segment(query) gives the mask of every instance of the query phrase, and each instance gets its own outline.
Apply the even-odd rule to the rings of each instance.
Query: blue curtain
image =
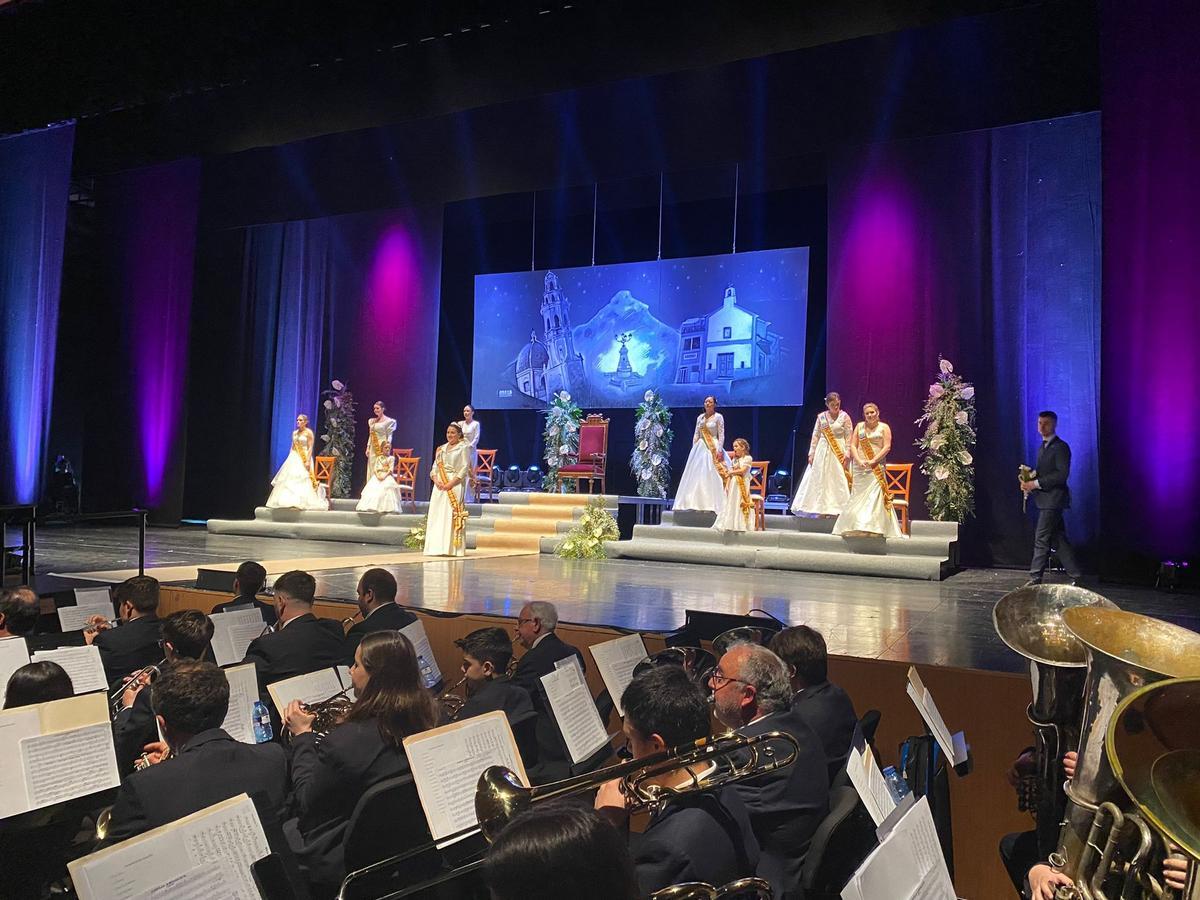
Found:
[[[0,140],[0,323],[0,358],[3,377],[0,392],[0,502],[32,503],[38,500],[48,464],[45,458],[51,406],[68,195],[75,126],[67,125]]]

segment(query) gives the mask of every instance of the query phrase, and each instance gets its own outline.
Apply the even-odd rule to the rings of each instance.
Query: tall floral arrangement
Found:
[[[600,496],[589,500],[580,518],[556,548],[556,553],[560,558],[579,559],[600,559],[607,558],[603,542],[619,540],[618,524]]]
[[[637,483],[638,496],[666,498],[670,479],[669,450],[673,435],[670,425],[672,417],[671,411],[666,407],[657,391],[652,389],[645,392],[643,401],[637,408],[633,451],[630,466]]]
[[[583,411],[571,398],[569,392],[561,391],[554,395],[545,415],[544,440],[544,459],[547,470],[544,477],[543,490],[549,492],[555,491],[558,470],[568,459],[577,455],[579,446],[579,430],[583,417]]]
[[[343,382],[335,379],[331,383],[331,389],[322,391],[323,425],[321,438],[325,443],[319,455],[332,456],[336,459],[330,493],[335,498],[351,497],[352,471],[355,446],[356,411],[354,397]]]
[[[926,495],[927,508],[934,520],[963,522],[974,510],[974,481],[973,458],[969,449],[976,443],[974,398],[975,387],[955,373],[951,361],[939,357],[939,371],[935,382],[930,385],[922,416],[915,423],[925,427],[923,435],[915,442],[921,458],[920,471],[930,479]]]

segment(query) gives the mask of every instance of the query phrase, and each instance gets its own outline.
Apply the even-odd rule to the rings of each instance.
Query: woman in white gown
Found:
[[[724,417],[716,411],[716,399],[710,395],[704,399],[704,411],[697,419],[692,448],[680,480],[673,506],[674,510],[712,511],[719,515],[724,506],[725,484],[717,465],[726,466],[726,455],[723,449],[724,431]]]
[[[869,535],[890,538],[905,538],[885,489],[886,479],[884,466],[892,445],[891,427],[879,420],[879,410],[875,403],[868,403],[863,407],[864,421],[856,426],[850,444],[854,483],[849,502],[835,522],[832,533],[836,535]]]
[[[266,503],[267,508],[288,508],[305,510],[328,509],[328,503],[319,492],[315,472],[313,454],[315,439],[313,432],[308,426],[308,416],[301,414],[296,419],[296,428],[292,436],[292,446],[286,459],[272,480],[273,489]]]
[[[395,458],[389,454],[376,457],[373,461],[374,468],[370,473],[356,508],[360,512],[393,513],[401,511],[402,492],[394,476]]]
[[[366,451],[367,463],[367,485],[373,480],[377,470],[375,461],[382,457],[391,457],[392,441],[397,425],[396,420],[387,416],[385,404],[381,401],[376,401],[373,407],[373,416],[368,422],[368,438]]]
[[[749,490],[749,482],[752,460],[748,442],[742,438],[734,440],[732,447],[733,452],[726,470],[727,478],[723,510],[718,515],[712,527],[722,532],[742,532],[751,530],[754,512]]]
[[[459,425],[453,422],[446,430],[447,442],[438,448],[430,474],[433,486],[426,526],[425,555],[465,556],[465,532],[467,515],[464,499],[465,482],[469,476],[469,450]]]
[[[469,474],[466,486],[466,502],[475,502],[474,475],[477,464],[477,451],[481,432],[480,423],[474,419],[474,411],[472,406],[468,404],[463,408],[463,420],[456,423],[462,430],[463,437],[469,448]]]
[[[827,411],[819,414],[814,425],[808,456],[808,464],[791,507],[791,513],[802,516],[838,516],[846,507],[850,498],[851,486],[849,443],[853,430],[853,423],[849,416],[841,407],[839,394],[832,392],[825,397]]]

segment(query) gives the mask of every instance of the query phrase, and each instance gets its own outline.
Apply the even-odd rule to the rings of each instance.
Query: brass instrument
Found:
[[[107,619],[88,625],[82,630],[86,633],[96,633],[112,629],[120,626],[123,621],[119,618]]]
[[[311,727],[313,733],[319,741],[323,738],[346,718],[355,703],[348,695],[352,688],[348,687],[326,699],[312,704],[302,704],[303,710],[315,717]]]
[[[467,703],[466,680],[465,675],[438,698],[444,712],[446,721],[451,722],[455,721]],[[462,687],[462,694],[455,693]]]
[[[478,824],[348,874],[337,897],[346,900],[354,882],[387,869],[403,870],[405,862],[434,849],[436,845],[481,835],[490,844],[513,817],[540,802],[594,790],[604,783],[618,778],[630,812],[655,809],[675,798],[716,789],[793,764],[800,748],[795,738],[783,732],[769,732],[751,737],[734,733],[703,739],[639,759],[621,763],[594,772],[531,788],[523,785],[514,771],[502,766],[490,766],[480,775],[474,802]],[[482,857],[433,878],[378,899],[387,900],[413,895],[482,867]],[[655,783],[673,774],[686,774],[688,780],[676,787]],[[786,744],[786,752],[779,756],[778,746]]]
[[[717,635],[712,642],[714,654],[718,660],[732,645],[740,643],[748,643],[766,646],[772,637],[777,633],[777,629],[763,628],[752,626],[740,626],[728,630]]]
[[[1102,883],[1111,871],[1121,834],[1129,827],[1138,829],[1141,848],[1131,856],[1123,856],[1130,871],[1145,871],[1153,839],[1141,817],[1132,826],[1126,825],[1127,815],[1112,799],[1119,797],[1116,770],[1105,751],[1106,735],[1117,724],[1115,713],[1142,687],[1174,677],[1200,678],[1200,634],[1146,616],[1094,607],[1070,607],[1061,613],[1067,629],[1085,645],[1088,663],[1076,774],[1066,786],[1067,808],[1057,851],[1049,857],[1052,865],[1074,880],[1080,898],[1102,900],[1108,895],[1093,888],[1096,874]],[[1117,835],[1111,848],[1100,849],[1100,860],[1095,859],[1098,835],[1105,830],[1105,819],[1112,823],[1106,830]],[[1141,727],[1140,716],[1130,716],[1128,723]],[[1153,892],[1142,896],[1160,896]]]
[[[769,883],[758,877],[749,877],[736,880],[719,887],[701,882],[691,882],[676,884],[660,889],[650,895],[650,900],[727,900],[727,898],[750,897],[759,900],[773,900],[773,892]]]
[[[362,616],[361,609],[352,615],[341,620],[341,625],[344,630]]]
[[[648,656],[636,665],[633,671],[634,678],[651,669],[664,665],[679,665],[694,683],[702,684],[706,673],[716,665],[716,660],[712,653],[698,647],[683,646],[685,647],[669,647]]]
[[[124,693],[135,683],[144,679],[147,686],[161,674],[161,669],[168,661],[164,658],[156,664],[148,665],[137,671],[131,676],[123,680],[118,687],[110,691],[109,695],[110,717],[115,718],[121,712]]]

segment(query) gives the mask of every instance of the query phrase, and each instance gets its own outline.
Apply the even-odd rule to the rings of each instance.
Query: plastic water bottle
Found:
[[[423,654],[418,654],[418,665],[421,679],[423,684],[426,689],[431,689],[436,685],[436,680],[431,666],[426,658]]]
[[[268,710],[264,703],[260,700],[254,701],[252,716],[256,743],[265,743],[271,741],[273,737],[273,730]]]
[[[899,805],[903,800],[911,791],[905,780],[896,770],[894,766],[888,766],[883,771],[883,775],[893,800]]]

